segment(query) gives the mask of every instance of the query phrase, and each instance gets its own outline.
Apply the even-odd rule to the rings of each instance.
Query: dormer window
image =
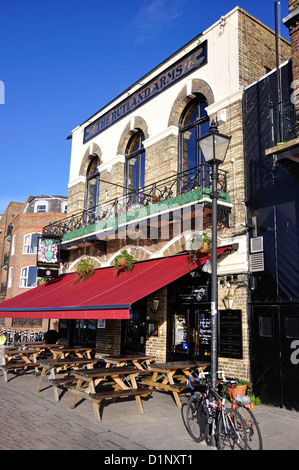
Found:
[[[48,212],[48,210],[49,202],[45,200],[35,201],[34,212],[37,213],[43,213]]]

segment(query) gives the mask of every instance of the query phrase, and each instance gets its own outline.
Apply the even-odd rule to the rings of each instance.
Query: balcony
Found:
[[[2,266],[1,264],[2,269],[6,269],[6,270],[8,269],[9,261],[9,253],[5,253],[2,261]]]
[[[207,208],[211,205],[210,195],[211,191],[211,169],[209,165],[204,164],[170,177],[162,179],[151,185],[146,186],[138,191],[134,191],[112,200],[104,202],[91,209],[82,211],[67,218],[49,225],[43,228],[43,236],[56,237],[64,243],[91,236],[96,233],[98,239],[105,239],[109,233],[119,233],[123,228],[130,224],[151,219],[165,213],[169,213],[182,208],[193,205],[198,202],[203,202]],[[219,198],[219,210],[226,219],[230,211],[230,196],[226,193],[227,185],[227,172],[219,170],[218,188]]]
[[[268,156],[276,156],[278,162],[289,168],[293,172],[298,172],[299,154],[299,140],[298,133],[299,125],[294,105],[290,100],[286,100],[272,108],[272,144],[271,148],[266,149],[265,154]]]
[[[7,231],[5,235],[5,239],[6,241],[10,241],[12,236],[13,227],[14,226],[10,225],[7,227]]]
[[[296,113],[294,105],[290,100],[286,100],[277,105],[273,106],[272,110],[273,116],[273,130],[274,144],[279,144],[285,142],[289,142],[297,137],[297,124]]]
[[[2,283],[0,285],[0,296],[5,296],[6,294],[6,284]]]

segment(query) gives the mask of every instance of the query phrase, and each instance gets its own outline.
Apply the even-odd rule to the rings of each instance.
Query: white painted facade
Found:
[[[208,109],[208,114],[223,109],[227,105],[240,98],[239,69],[238,40],[238,7],[226,15],[224,20],[221,19],[203,33],[197,37],[151,72],[139,80],[122,94],[93,116],[72,131],[72,148],[69,181],[69,188],[86,179],[79,174],[82,158],[86,153],[93,154],[93,143],[100,148],[102,154],[100,171],[111,168],[114,163],[124,160],[124,156],[117,155],[117,149],[118,143],[124,129],[134,116],[138,116],[144,119],[148,127],[149,137],[144,144],[144,148],[171,133],[178,134],[178,129],[174,126],[168,127],[168,123],[170,111],[179,93],[185,85],[190,88],[191,80],[200,79],[206,82],[212,90],[215,101]],[[83,143],[84,127],[95,121],[131,94],[139,89],[193,49],[207,39],[207,63],[198,69],[160,93],[155,97],[142,105],[132,113],[117,121],[85,144]]]

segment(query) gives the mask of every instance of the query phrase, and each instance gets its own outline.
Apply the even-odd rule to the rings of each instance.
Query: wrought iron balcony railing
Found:
[[[132,209],[149,206],[160,202],[172,200],[178,196],[188,193],[196,189],[200,189],[201,197],[209,197],[211,190],[211,168],[208,164],[203,164],[181,173],[160,180],[137,191],[126,192],[123,196],[101,203],[94,207],[82,211],[64,219],[48,225],[43,228],[43,235],[61,238],[67,233],[71,231],[75,231],[99,222],[104,221],[118,217]],[[229,197],[226,192],[227,186],[227,172],[220,169],[218,171],[218,186],[219,198],[229,202]]]
[[[10,240],[12,235],[13,227],[14,226],[10,225],[7,228],[7,233],[6,231],[5,238],[6,240]]]
[[[2,267],[3,269],[7,269],[9,262],[9,253],[5,253],[3,259],[2,263]]]
[[[2,283],[0,285],[0,295],[2,295],[2,296],[6,294],[6,284]]]
[[[272,107],[272,111],[273,133],[272,137],[273,141],[273,145],[277,145],[278,143],[287,142],[297,137],[298,133],[298,127],[296,113],[294,105],[290,100],[286,100]]]

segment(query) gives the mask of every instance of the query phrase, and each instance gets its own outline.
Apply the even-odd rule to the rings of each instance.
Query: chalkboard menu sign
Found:
[[[219,355],[222,357],[238,359],[243,359],[242,336],[242,314],[241,310],[219,310],[220,324],[219,323],[220,336]]]

